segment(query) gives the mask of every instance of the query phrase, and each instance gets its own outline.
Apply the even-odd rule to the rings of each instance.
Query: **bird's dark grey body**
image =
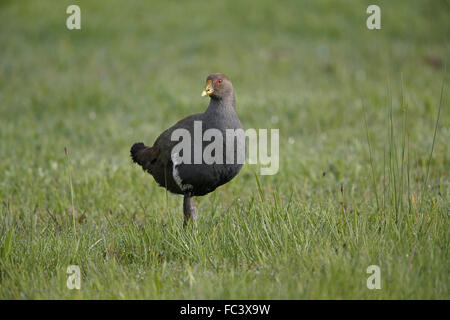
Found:
[[[202,134],[209,129],[217,129],[222,132],[223,138],[223,159],[226,160],[226,129],[242,129],[242,126],[236,114],[234,104],[223,104],[222,101],[211,100],[210,104],[205,113],[192,115],[180,121],[173,126],[162,133],[155,143],[153,147],[159,151],[160,155],[153,164],[150,164],[149,171],[161,187],[166,187],[171,192],[178,194],[187,194],[195,196],[201,196],[213,191],[219,186],[225,184],[237,175],[243,165],[237,163],[237,142],[234,140],[235,163],[231,164],[206,164],[203,159],[201,164],[194,164],[194,121],[201,121],[202,127]],[[192,138],[191,149],[191,160],[190,164],[183,163],[176,165],[176,170],[183,186],[187,186],[183,191],[174,177],[173,158],[171,155],[171,151],[178,141],[171,141],[171,135],[175,129],[186,129],[190,134]],[[211,141],[203,141],[201,150],[203,150]]]
[[[230,81],[222,74],[212,74],[206,79],[211,86],[217,85],[213,90],[208,108],[204,113],[196,114],[184,118],[162,133],[151,147],[147,147],[142,143],[134,144],[131,150],[132,159],[153,176],[157,183],[172,193],[185,195],[185,197],[200,196],[210,193],[220,186],[228,182],[238,174],[243,164],[238,162],[238,150],[245,150],[245,145],[239,149],[238,143],[244,144],[246,140],[240,141],[234,136],[234,163],[226,164],[226,154],[227,148],[226,129],[243,129],[236,112],[234,92]],[[217,129],[222,133],[223,141],[223,163],[206,164],[202,156],[201,164],[194,164],[194,139],[198,139],[194,132],[194,125],[197,121],[201,122],[202,134],[209,129]],[[177,162],[178,158],[174,158],[173,149],[180,141],[172,141],[172,133],[177,129],[186,129],[191,135],[191,163]],[[212,141],[201,141],[202,145],[201,151],[203,155],[204,148]],[[219,86],[217,80],[221,82]]]

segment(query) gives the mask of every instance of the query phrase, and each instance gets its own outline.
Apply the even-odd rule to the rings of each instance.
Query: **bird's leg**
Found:
[[[186,227],[191,217],[193,221],[195,226],[197,225],[196,220],[196,208],[193,201],[193,197],[186,195],[185,194],[183,202],[184,222],[184,227]]]

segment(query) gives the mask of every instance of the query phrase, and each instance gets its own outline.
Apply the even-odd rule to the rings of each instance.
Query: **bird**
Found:
[[[203,196],[236,177],[243,166],[242,155],[245,159],[245,135],[242,140],[242,135],[236,134],[227,140],[228,131],[243,133],[243,127],[237,115],[234,89],[231,81],[223,73],[212,73],[206,79],[206,85],[201,96],[211,98],[205,112],[187,116],[161,133],[152,146],[147,146],[142,142],[134,143],[130,150],[132,161],[142,167],[143,170],[151,174],[156,182],[162,187],[175,194],[183,195],[183,201],[184,227],[192,220],[197,228],[197,210],[192,197]],[[192,136],[199,133],[197,124],[201,124],[201,132],[203,136],[210,128],[223,135],[222,141],[215,141],[218,137],[214,136],[214,142],[217,142],[216,146],[223,146],[215,149],[211,154],[217,161],[207,161],[202,157],[200,162],[195,160],[196,156],[205,152],[209,142],[202,139],[200,144],[190,143],[190,148],[185,149],[181,152],[175,152],[176,147],[180,140],[173,139],[172,135],[178,132],[188,133]],[[179,161],[184,154],[188,160],[190,151],[190,161]]]

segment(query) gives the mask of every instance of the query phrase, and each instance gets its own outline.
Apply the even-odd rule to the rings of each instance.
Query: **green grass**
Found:
[[[450,5],[448,1],[376,1],[382,9],[382,30],[370,31],[365,27],[367,1],[288,1],[277,4],[272,1],[195,1],[186,6],[174,1],[149,2],[133,1],[76,1],[82,12],[82,31],[68,31],[65,27],[66,7],[74,1],[1,1],[0,12],[0,299],[120,298],[157,299],[320,299],[324,298],[373,299],[449,299],[449,142],[448,74],[445,68],[450,52]],[[238,114],[245,128],[280,128],[280,172],[273,176],[258,176],[258,167],[246,164],[237,178],[208,196],[197,198],[199,234],[182,228],[182,198],[167,193],[129,159],[129,148],[136,141],[152,143],[159,133],[182,117],[205,109],[208,101],[199,97],[208,73],[223,72],[231,78],[236,90]],[[73,263],[82,269],[82,290],[67,290],[66,268]],[[380,265],[382,290],[369,290],[366,286],[368,265]]]

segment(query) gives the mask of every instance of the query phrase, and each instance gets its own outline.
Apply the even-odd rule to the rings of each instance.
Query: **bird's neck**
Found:
[[[235,97],[234,93],[231,94],[226,96],[220,99],[216,98],[211,98],[210,101],[209,105],[205,113],[208,114],[228,112],[233,111],[231,112],[235,112],[236,108],[235,107]]]

